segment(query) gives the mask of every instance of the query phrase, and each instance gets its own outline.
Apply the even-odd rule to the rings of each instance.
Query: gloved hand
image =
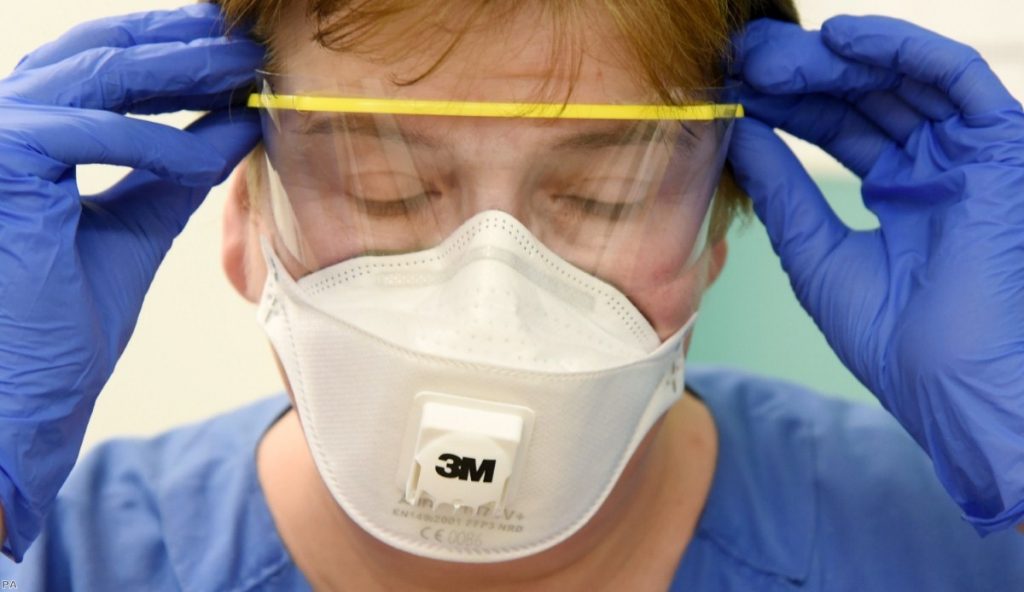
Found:
[[[259,120],[243,108],[227,109],[232,90],[249,83],[262,61],[263,48],[242,37],[227,37],[217,9],[209,4],[168,12],[141,14],[84,24],[25,58],[10,77],[0,82],[0,501],[4,509],[7,537],[2,551],[20,561],[77,457],[93,404],[132,333],[145,294],[157,268],[173,240],[212,186],[220,183],[259,139]],[[76,165],[88,163],[121,165],[137,169],[101,195],[83,198],[76,187]],[[185,131],[121,115],[186,109],[216,109]]]
[[[981,534],[1013,525],[1024,517],[1024,112],[975,50],[905,22],[889,18],[839,16],[825,22],[820,32],[768,20],[753,22],[738,39],[734,75],[745,83],[740,98],[751,118],[737,122],[729,157],[739,182],[751,196],[795,292],[844,364],[868,387],[929,454],[942,483]],[[829,208],[815,184],[770,127],[779,127],[819,145],[862,178],[863,202],[880,220],[879,229],[856,232],[846,227]]]

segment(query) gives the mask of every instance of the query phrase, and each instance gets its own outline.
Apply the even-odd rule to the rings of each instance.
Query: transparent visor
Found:
[[[641,278],[665,283],[686,272],[704,248],[713,198],[720,178],[733,118],[743,116],[740,105],[715,103],[717,92],[707,91],[677,105],[508,102],[475,89],[471,101],[410,97],[407,88],[385,93],[379,80],[353,85],[266,74],[259,94],[250,96],[249,106],[261,109],[266,160],[259,199],[254,200],[262,226],[278,256],[296,278],[356,257],[422,251],[439,245],[467,220],[482,212],[496,209],[513,216],[555,254],[593,275],[620,287]]]

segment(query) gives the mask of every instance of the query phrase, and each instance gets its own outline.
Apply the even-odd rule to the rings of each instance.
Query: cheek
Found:
[[[688,270],[680,274],[677,267],[667,263],[664,267],[650,266],[638,271],[619,287],[645,316],[654,328],[663,342],[685,324],[698,309],[702,295],[708,284],[708,276],[710,253],[706,251]]]
[[[694,243],[688,236],[679,237],[679,232],[659,232],[651,230],[644,238],[614,244],[608,250],[618,256],[606,259],[595,275],[609,282],[625,295],[647,319],[663,342],[684,325],[697,310],[703,293],[710,283],[713,250],[707,247],[695,261],[689,262],[691,248],[679,248]]]

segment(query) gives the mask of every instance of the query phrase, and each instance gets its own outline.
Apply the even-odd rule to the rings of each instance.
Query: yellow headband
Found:
[[[556,119],[647,120],[707,120],[741,118],[745,114],[741,104],[700,104],[680,106],[662,105],[634,105],[482,102],[334,97],[258,94],[249,96],[248,106],[253,108],[282,109],[312,112],[474,117],[510,117]]]

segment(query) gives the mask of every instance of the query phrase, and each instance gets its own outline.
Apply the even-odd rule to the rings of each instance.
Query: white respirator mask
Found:
[[[577,532],[601,506],[651,425],[680,397],[683,390],[683,343],[693,319],[662,344],[644,316],[618,290],[561,260],[513,217],[496,210],[475,215],[438,247],[412,254],[358,257],[293,280],[270,247],[263,248],[269,270],[259,310],[260,319],[286,371],[315,463],[332,495],[352,520],[382,542],[419,556],[448,561],[493,562],[519,558],[548,549]]]
[[[492,102],[487,86],[454,81],[439,86],[472,92],[461,100],[408,97],[416,88],[268,76],[249,104],[262,110],[267,197],[258,202],[267,275],[258,315],[284,368],[311,453],[324,483],[347,516],[373,537],[399,550],[439,561],[502,562],[543,552],[577,533],[599,510],[652,425],[682,396],[684,345],[693,317],[664,342],[627,295],[677,294],[706,245],[711,201],[723,166],[732,119],[742,114],[738,105],[707,103],[710,93],[695,93],[691,105]],[[523,80],[492,87],[509,90],[512,100]]]

